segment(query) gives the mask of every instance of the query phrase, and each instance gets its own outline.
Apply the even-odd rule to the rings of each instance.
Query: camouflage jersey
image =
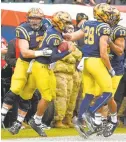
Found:
[[[73,74],[75,72],[76,68],[76,63],[81,60],[82,56],[82,52],[75,46],[78,46],[74,43],[72,43],[75,47],[75,51],[71,52],[71,53],[60,60],[56,62],[56,65],[54,70],[55,74],[57,72],[64,73]]]

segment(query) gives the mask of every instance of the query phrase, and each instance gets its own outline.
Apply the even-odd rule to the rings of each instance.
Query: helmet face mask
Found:
[[[67,25],[65,29],[65,32],[68,33],[73,33],[74,31],[74,26],[70,24],[71,25]]]
[[[121,19],[120,18],[120,11],[113,7],[112,10],[113,8],[112,21],[111,27],[112,25],[112,27],[118,24]]]
[[[41,27],[42,23],[41,25],[41,19],[39,18],[30,17],[29,16],[28,21],[32,29],[37,30]]]
[[[70,15],[69,14],[69,13],[61,11],[57,12],[52,16],[52,25],[53,23],[54,27],[57,27],[60,31],[64,32],[66,28],[66,26],[71,24],[72,23],[72,19]]]
[[[28,22],[33,30],[39,30],[42,25],[42,22],[41,22],[44,16],[43,11],[39,8],[32,8],[28,11],[27,16],[27,18]]]

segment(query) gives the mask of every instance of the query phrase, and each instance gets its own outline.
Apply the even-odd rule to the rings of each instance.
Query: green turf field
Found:
[[[21,138],[30,138],[28,137],[32,138],[35,137],[39,137],[38,135],[34,130],[30,129],[26,129],[20,130],[20,133],[16,135],[14,135],[10,134],[7,130],[3,130],[2,128],[1,133],[1,139],[6,139]],[[53,128],[49,130],[46,130],[46,135],[47,133],[48,137],[65,136],[74,136],[78,135],[78,132],[73,128],[69,129],[71,128],[67,129],[59,129]],[[116,133],[126,133],[126,128],[117,128],[115,132]]]

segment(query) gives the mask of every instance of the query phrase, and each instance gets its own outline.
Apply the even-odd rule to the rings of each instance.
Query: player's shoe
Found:
[[[5,123],[1,121],[1,128],[6,129],[4,124]]]
[[[16,121],[15,121],[12,126],[8,129],[9,132],[14,135],[17,134],[18,134],[18,133],[21,128],[22,124],[20,122]]]
[[[48,130],[52,128],[43,123],[41,123],[41,126],[43,130]]]
[[[106,126],[103,132],[103,136],[106,137],[107,137],[111,136],[114,132],[118,125],[118,121],[117,123],[109,122]]]
[[[99,125],[95,124],[93,119],[90,114],[90,113],[87,112],[83,114],[83,118],[85,121],[89,129],[89,132],[87,134],[91,133],[90,134],[90,135],[101,131],[103,130],[103,128],[102,124]]]
[[[43,129],[43,125],[42,124],[38,125],[36,124],[34,118],[31,118],[28,122],[28,123],[39,135],[43,137],[47,137],[47,136]]]
[[[97,136],[103,136],[103,132],[106,127],[108,123],[108,120],[103,120],[102,123],[103,124],[102,127],[102,131],[97,132]]]
[[[84,131],[83,123],[81,123],[81,122],[78,118],[74,118],[73,121],[74,126],[76,130],[77,130],[80,135],[81,136],[87,139],[88,137],[88,136],[85,130]]]

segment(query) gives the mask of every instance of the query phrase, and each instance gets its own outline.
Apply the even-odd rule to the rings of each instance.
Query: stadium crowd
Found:
[[[106,3],[115,5],[115,4],[119,5],[120,4],[121,5],[126,4],[126,1],[124,0],[1,0],[1,2],[36,2],[40,3],[44,4],[42,3],[47,4],[79,4],[88,5],[92,5],[90,6],[95,5],[101,3]]]
[[[76,25],[72,24],[72,19],[69,13],[62,11],[53,14],[51,19],[45,18],[42,10],[38,8],[31,8],[27,14],[27,21],[16,27],[16,37],[7,43],[3,36],[1,40],[1,81],[2,107],[1,111],[2,127],[11,127],[7,130],[13,135],[18,133],[22,127],[23,121],[29,124],[40,136],[45,137],[47,136],[43,129],[50,129],[49,126],[57,128],[68,128],[75,127],[81,136],[82,135],[86,138],[94,133],[108,137],[113,134],[118,125],[117,112],[120,120],[124,123],[126,116],[126,69],[126,52],[125,48],[126,38],[126,28],[117,24],[120,22],[120,13],[116,8],[104,3],[102,3],[95,6],[93,10],[96,21],[91,21],[85,13],[78,13],[76,16]],[[88,127],[89,131],[84,131],[86,126]],[[6,124],[7,123],[9,119],[10,124]]]

